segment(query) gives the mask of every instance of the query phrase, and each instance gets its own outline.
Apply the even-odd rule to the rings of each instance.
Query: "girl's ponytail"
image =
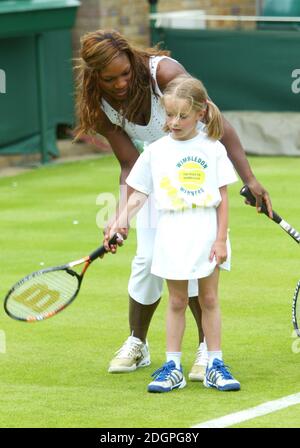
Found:
[[[214,140],[218,140],[222,138],[224,131],[223,121],[221,113],[218,107],[211,101],[207,99],[206,102],[207,107],[207,111],[205,116],[207,133],[208,137]]]

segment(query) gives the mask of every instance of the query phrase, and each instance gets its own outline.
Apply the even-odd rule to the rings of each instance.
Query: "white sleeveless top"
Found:
[[[130,122],[126,119],[124,129],[130,138],[134,140],[140,140],[144,142],[151,143],[167,134],[162,129],[165,123],[165,111],[160,102],[160,100],[151,90],[151,109],[150,120],[146,126],[141,125]],[[166,56],[151,56],[149,59],[150,72],[154,81],[155,89],[155,93],[160,97],[163,95],[159,88],[156,77],[158,63],[165,58],[170,59],[178,63],[178,62],[173,59]],[[121,126],[122,120],[122,115],[111,106],[106,100],[102,98],[101,103],[101,107],[109,119],[112,123]]]

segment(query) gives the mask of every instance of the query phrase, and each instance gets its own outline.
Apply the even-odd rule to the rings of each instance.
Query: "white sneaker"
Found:
[[[182,367],[180,365],[180,369],[176,368],[174,361],[170,361],[165,363],[162,367],[158,369],[151,375],[154,379],[148,386],[148,392],[160,393],[173,391],[171,390],[175,389],[180,389],[186,386],[186,381],[183,375]]]
[[[150,365],[151,362],[150,357],[149,349],[147,341],[144,343],[139,339],[130,335],[121,348],[116,352],[115,357],[111,361],[108,370],[109,373],[117,373],[130,372],[135,370],[140,367],[144,367]]]
[[[188,376],[190,381],[203,381],[205,376],[206,370],[208,363],[208,356],[206,346],[204,343],[201,343],[197,350],[196,357],[194,364],[192,367]]]
[[[225,366],[223,361],[214,358],[212,366],[208,368],[204,379],[204,386],[211,388],[215,388],[221,391],[236,391],[240,390],[240,383],[232,375],[229,370],[228,366]]]

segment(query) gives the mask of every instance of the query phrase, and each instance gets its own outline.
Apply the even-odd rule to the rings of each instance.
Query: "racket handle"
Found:
[[[252,193],[247,185],[244,185],[240,191],[240,194],[247,199],[251,206],[256,206],[256,199]],[[273,216],[272,220],[278,224],[282,221],[282,219],[273,209]],[[263,200],[261,210],[265,215],[269,217],[268,211],[266,205],[264,201]]]
[[[89,258],[91,262],[95,260],[97,258],[104,255],[107,251],[103,245],[97,249],[89,255]],[[111,239],[110,239],[108,244],[111,245],[115,244],[117,243],[117,239],[121,239],[122,237],[119,233],[115,233]]]

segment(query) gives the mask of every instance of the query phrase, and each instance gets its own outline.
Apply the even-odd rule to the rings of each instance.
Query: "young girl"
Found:
[[[198,279],[199,287],[199,300],[202,310],[202,324],[208,348],[209,361],[204,380],[204,385],[222,390],[240,390],[240,384],[233,377],[223,363],[221,347],[221,319],[217,293],[220,268],[230,270],[230,247],[227,234],[228,212],[227,185],[237,180],[232,164],[227,157],[225,148],[218,140],[223,135],[221,115],[216,105],[209,100],[206,90],[200,81],[187,75],[182,75],[170,82],[166,88],[162,99],[166,112],[166,128],[170,134],[153,143],[141,154],[127,179],[127,184],[135,190],[129,199],[126,207],[112,226],[111,235],[117,231],[122,233],[131,219],[145,202],[149,194],[153,192],[159,214],[151,272],[167,280],[169,299],[166,322],[167,334],[167,344],[166,363],[152,375],[154,379],[148,386],[148,392],[167,392],[177,388],[183,388],[186,384],[181,365],[181,345],[185,327],[185,312],[188,302],[188,279]],[[198,125],[203,120],[206,124],[206,132],[201,131]]]

